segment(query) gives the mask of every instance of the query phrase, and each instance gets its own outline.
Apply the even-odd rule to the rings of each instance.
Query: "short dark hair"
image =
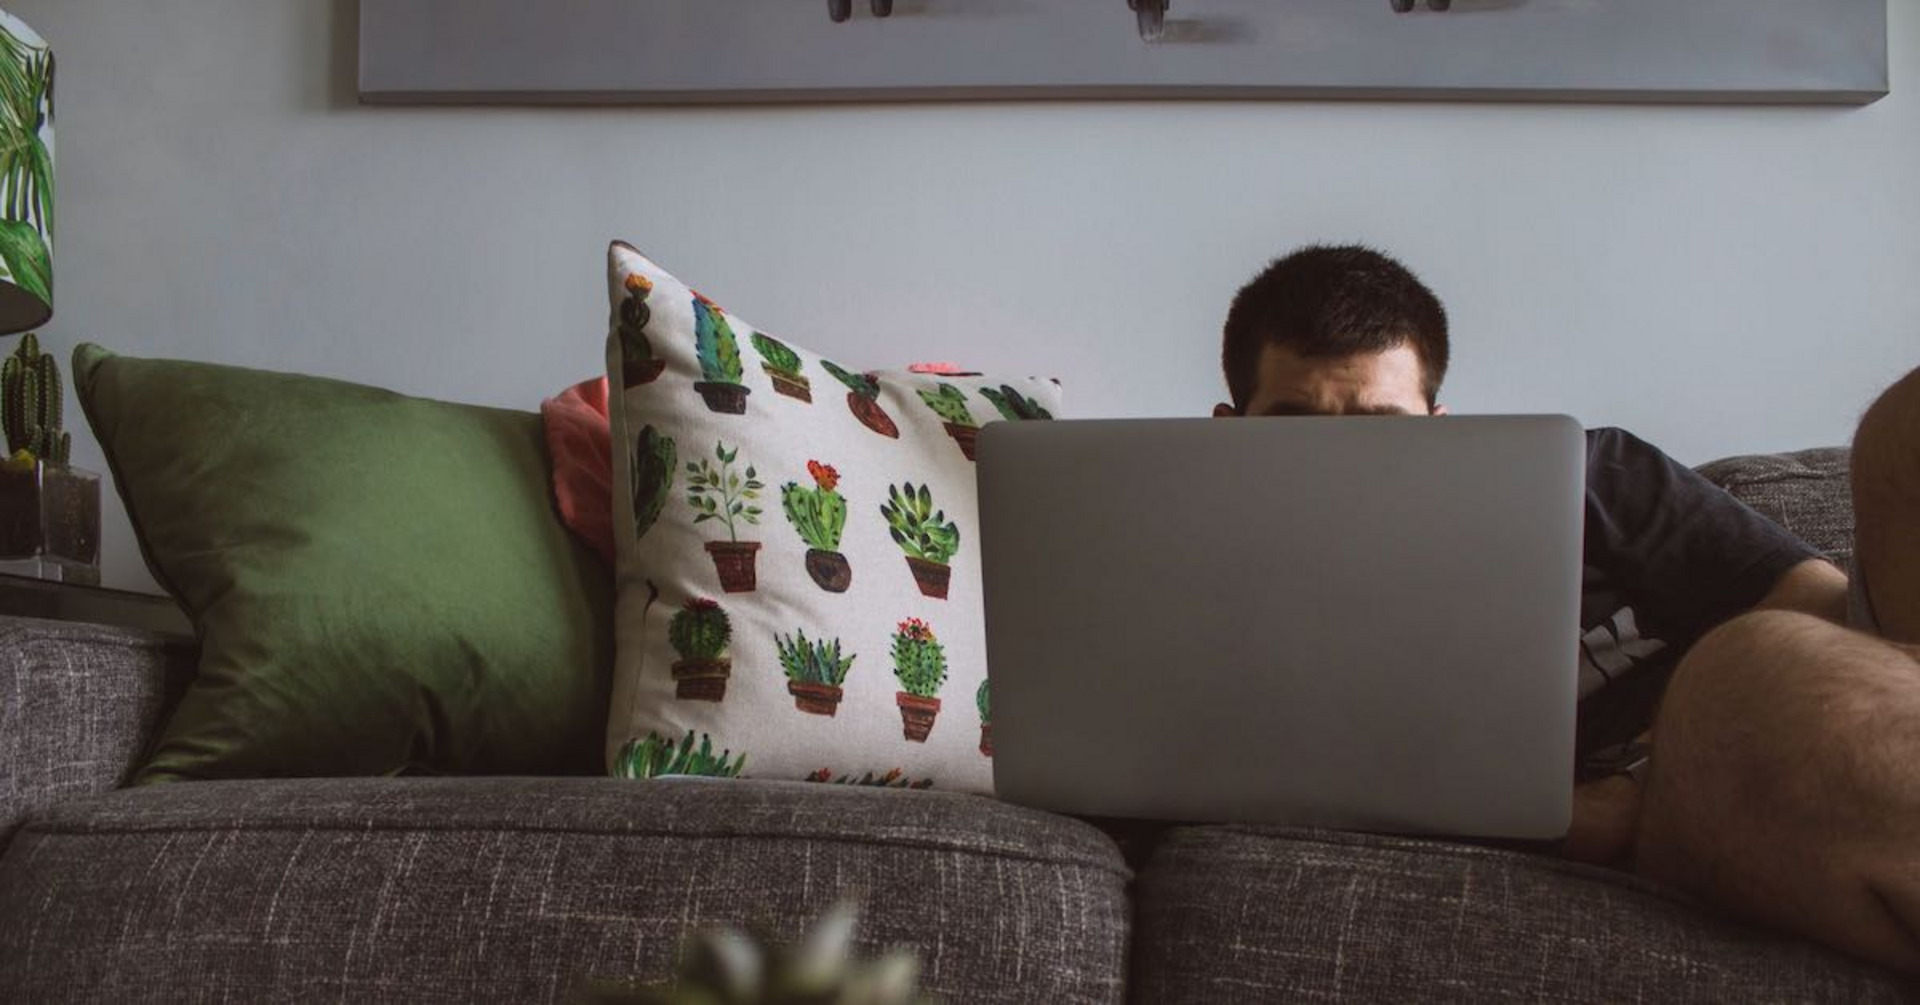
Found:
[[[1222,365],[1235,409],[1244,411],[1256,389],[1260,353],[1266,345],[1281,345],[1307,358],[1336,358],[1381,352],[1411,344],[1422,363],[1423,387],[1429,406],[1434,405],[1449,362],[1448,322],[1441,302],[1407,267],[1383,253],[1361,246],[1307,246],[1275,261],[1242,288],[1233,301],[1224,326]]]

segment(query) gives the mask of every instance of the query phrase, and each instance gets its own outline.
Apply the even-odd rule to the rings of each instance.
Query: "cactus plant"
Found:
[[[668,631],[669,643],[681,658],[671,665],[671,672],[676,684],[676,697],[681,700],[723,701],[732,663],[727,653],[731,638],[731,621],[722,607],[711,599],[695,598],[688,601],[671,619]]]
[[[933,779],[914,780],[905,776],[902,768],[897,767],[877,776],[871,770],[856,779],[850,775],[835,775],[829,768],[821,768],[809,774],[803,781],[862,787],[920,790],[930,789],[933,785]]]
[[[896,702],[901,711],[904,737],[909,741],[926,742],[942,704],[937,695],[948,674],[944,650],[927,623],[915,617],[899,623],[893,637],[892,654],[895,675],[902,688],[896,695]]]
[[[735,759],[729,749],[714,755],[709,735],[701,734],[698,747],[694,743],[694,733],[690,729],[679,744],[650,732],[646,738],[629,740],[622,748],[615,760],[615,772],[618,777],[630,779],[647,779],[670,775],[728,778],[738,777],[746,764],[746,753]]]
[[[828,592],[842,593],[850,586],[851,571],[846,559],[838,550],[847,514],[845,499],[835,490],[840,476],[832,466],[809,459],[808,470],[815,482],[815,488],[804,488],[792,481],[782,487],[782,505],[787,519],[809,548],[806,555],[806,568],[816,584]]]
[[[655,356],[645,330],[653,315],[647,301],[653,290],[653,283],[641,274],[628,275],[623,284],[627,292],[618,309],[616,328],[622,355],[623,386],[629,388],[648,383],[658,378],[664,369],[666,361]]]
[[[635,538],[644,537],[656,521],[670,494],[677,466],[676,445],[673,439],[660,433],[650,424],[642,429],[635,448],[631,477],[635,519]]]
[[[979,426],[969,410],[964,392],[950,384],[940,383],[936,391],[920,390],[916,392],[925,404],[943,419],[944,428],[955,441],[968,460],[974,460]]]
[[[800,711],[833,717],[843,696],[842,686],[856,657],[851,654],[842,656],[840,639],[808,641],[802,630],[792,638],[775,634],[775,641],[779,659],[788,679],[788,689]]]
[[[723,309],[695,293],[694,305],[696,351],[703,379],[694,385],[711,411],[729,414],[743,414],[749,389],[742,384],[743,368],[736,339]]]
[[[878,402],[880,387],[877,377],[871,374],[854,374],[824,358],[820,363],[825,370],[848,387],[847,403],[851,412],[861,423],[880,435],[897,439],[899,435],[898,427]]]
[[[946,599],[950,577],[950,561],[959,549],[960,535],[957,525],[946,519],[943,511],[935,510],[928,487],[908,482],[896,487],[889,486],[889,500],[881,505],[881,512],[888,524],[890,536],[901,549],[923,595],[939,599]]]
[[[696,512],[695,525],[711,520],[721,521],[728,530],[728,541],[708,541],[705,546],[714,563],[723,588],[727,592],[751,592],[757,586],[756,557],[761,543],[739,540],[740,523],[758,525],[763,510],[756,503],[764,486],[751,463],[745,468],[744,477],[732,469],[738,457],[738,447],[730,450],[717,440],[715,458],[720,462],[717,467],[704,458],[686,465],[689,483],[687,499]]]
[[[777,393],[811,404],[810,381],[802,373],[802,364],[798,355],[787,345],[762,333],[755,332],[750,337],[751,343],[763,359],[762,368],[769,376]]]
[[[910,950],[896,949],[869,963],[854,962],[852,951],[857,912],[844,903],[830,910],[797,947],[778,947],[767,935],[726,928],[698,933],[685,953],[673,984],[649,988],[603,981],[593,981],[581,1000],[586,1005],[892,1005],[930,1005],[932,999],[918,991],[920,965]]]
[[[983,755],[991,757],[993,752],[991,706],[989,680],[983,679],[976,693],[976,703],[981,722],[981,736],[979,748]]]
[[[71,435],[62,431],[63,409],[63,386],[61,372],[53,355],[40,352],[38,339],[32,332],[22,335],[16,350],[0,367],[0,419],[3,423],[9,453],[18,457],[23,451],[29,460],[37,460],[64,467],[70,458]]]
[[[1009,385],[1002,385],[999,389],[985,388],[980,389],[981,395],[994,405],[1004,418],[1010,421],[1037,420],[1052,420],[1054,415],[1034,400],[1025,396]]]

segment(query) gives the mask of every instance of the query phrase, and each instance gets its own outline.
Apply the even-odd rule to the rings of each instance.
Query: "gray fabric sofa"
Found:
[[[692,927],[753,922],[788,936],[849,891],[864,899],[863,947],[911,944],[923,956],[928,988],[953,1002],[1187,1002],[1378,1000],[1673,1001],[1877,1001],[1920,997],[1920,986],[1797,939],[1752,929],[1631,876],[1517,850],[1464,843],[1253,827],[1104,828],[972,797],[785,783],[534,778],[307,779],[120,788],[193,662],[193,648],[134,631],[0,618],[0,1001],[564,1001],[586,976],[661,978]],[[1844,562],[1850,535],[1844,452],[1829,450],[1724,461],[1703,470],[1735,493]]]

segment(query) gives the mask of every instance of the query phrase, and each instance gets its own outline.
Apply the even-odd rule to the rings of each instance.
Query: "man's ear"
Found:
[[[1445,416],[1449,414],[1447,407],[1443,404],[1437,404],[1432,407],[1430,414],[1433,416]]]
[[[1216,405],[1212,413],[1214,418],[1225,418],[1238,417],[1239,413],[1229,404],[1221,403]]]

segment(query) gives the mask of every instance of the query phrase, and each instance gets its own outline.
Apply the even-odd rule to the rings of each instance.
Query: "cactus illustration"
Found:
[[[851,412],[866,427],[883,436],[897,439],[899,435],[897,426],[879,403],[880,384],[873,374],[854,374],[824,358],[820,363],[821,367],[848,387],[847,403]]]
[[[970,412],[964,392],[950,384],[942,383],[937,386],[937,391],[919,390],[918,394],[925,404],[943,419],[945,429],[958,445],[967,460],[974,460],[979,425]]]
[[[727,414],[744,414],[748,389],[742,384],[743,368],[736,338],[723,310],[717,305],[696,294],[694,304],[696,351],[703,379],[694,385],[711,411]]]
[[[9,453],[18,457],[24,452],[29,458],[61,466],[67,465],[70,454],[71,435],[62,431],[63,411],[63,382],[57,362],[51,354],[41,353],[35,334],[22,334],[18,347],[0,366],[0,420],[3,424]]]
[[[805,566],[817,585],[828,592],[842,593],[850,586],[851,571],[846,559],[838,550],[847,514],[845,499],[836,490],[839,478],[835,468],[810,459],[808,469],[815,482],[815,488],[804,488],[792,481],[782,487],[782,505],[787,518],[809,548]]]
[[[779,660],[788,679],[788,691],[794,696],[797,708],[803,712],[833,717],[843,696],[842,686],[856,657],[852,654],[842,655],[840,639],[809,641],[802,630],[792,637],[776,635],[775,642]]]
[[[870,770],[857,779],[849,775],[835,775],[831,769],[821,768],[809,774],[803,781],[809,782],[852,786],[916,790],[930,789],[933,785],[932,779],[916,780],[906,777],[902,769],[897,767],[877,776]]]
[[[630,388],[655,381],[664,370],[665,360],[655,356],[652,345],[646,333],[652,314],[647,301],[653,290],[653,283],[641,274],[630,274],[623,283],[627,292],[618,309],[616,326],[622,357],[623,387]]]
[[[669,642],[680,658],[671,665],[671,673],[676,682],[676,697],[683,700],[723,701],[731,669],[731,660],[727,655],[731,637],[731,621],[722,607],[710,599],[696,598],[688,601],[671,619],[668,632]]]
[[[923,595],[938,599],[947,598],[951,571],[949,562],[959,549],[960,533],[957,525],[946,519],[943,511],[935,509],[928,487],[908,482],[896,487],[890,485],[888,501],[880,507],[891,537],[901,549]]]
[[[926,742],[940,709],[940,700],[937,695],[947,676],[947,665],[944,650],[928,623],[916,618],[910,618],[899,623],[893,637],[892,654],[895,675],[902,688],[895,697],[901,712],[904,736],[910,741]]]
[[[989,757],[993,756],[992,724],[989,680],[983,679],[976,693],[976,703],[981,722],[981,737],[979,747],[981,753]]]
[[[616,776],[630,779],[648,779],[671,775],[728,778],[739,777],[746,763],[745,752],[735,759],[729,749],[714,755],[710,736],[701,733],[698,748],[694,743],[694,732],[689,730],[677,747],[672,741],[650,732],[646,738],[630,740],[623,746],[616,759]]]
[[[643,428],[636,443],[631,477],[636,539],[644,537],[656,521],[670,494],[677,467],[675,440],[658,432],[651,424]]]
[[[797,353],[783,343],[756,331],[750,337],[751,343],[763,359],[762,367],[771,380],[777,393],[811,404],[810,380],[802,374],[802,363]]]
[[[979,393],[997,408],[1005,419],[1012,421],[1035,420],[1050,420],[1054,418],[1051,412],[1009,385],[1002,385],[999,389],[982,388]]]
[[[754,591],[757,585],[756,556],[761,547],[759,542],[739,540],[740,524],[757,525],[763,512],[758,504],[760,490],[765,487],[751,463],[746,468],[743,476],[732,469],[738,457],[738,447],[728,451],[723,442],[716,441],[715,458],[721,463],[716,467],[707,458],[685,465],[688,476],[687,500],[696,512],[695,525],[711,520],[720,521],[728,530],[728,541],[708,541],[704,547],[710,554],[724,590],[731,593]]]

